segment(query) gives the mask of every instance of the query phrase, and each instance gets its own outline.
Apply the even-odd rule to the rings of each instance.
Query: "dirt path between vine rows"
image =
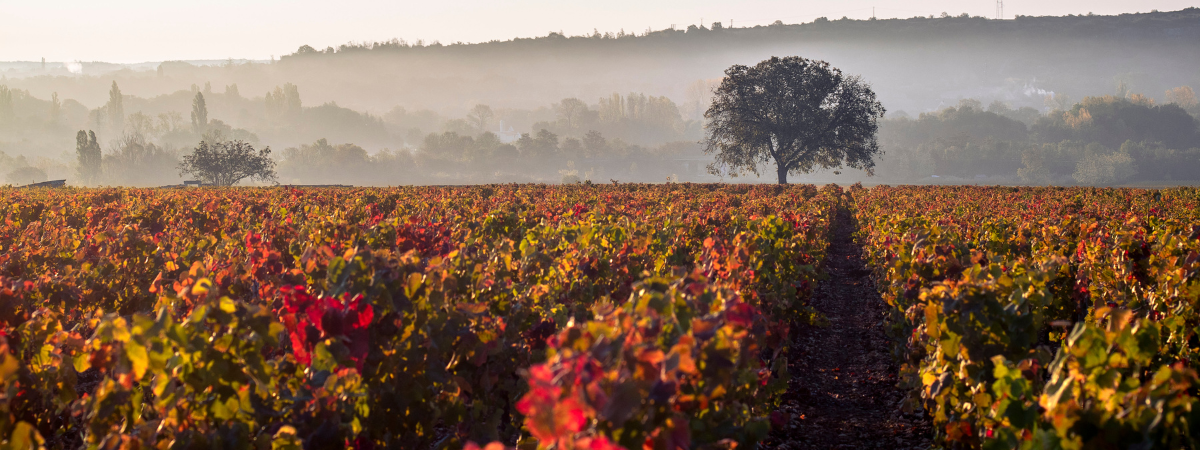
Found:
[[[779,414],[774,415],[776,429],[766,444],[770,448],[787,450],[855,448],[884,448],[891,449],[926,448],[930,447],[931,425],[923,414],[903,414],[900,408],[904,393],[896,387],[898,367],[893,363],[883,326],[884,304],[861,257],[861,247],[853,241],[854,226],[849,212],[843,210],[839,215],[827,258],[826,269],[830,278],[817,283],[811,304],[829,320],[827,327],[795,326],[789,360],[789,369],[792,377]]]

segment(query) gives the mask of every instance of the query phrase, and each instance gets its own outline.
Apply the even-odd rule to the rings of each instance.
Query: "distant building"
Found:
[[[55,187],[64,187],[66,183],[65,178],[60,180],[54,180],[35,183],[30,184],[22,186],[24,188]]]
[[[511,126],[508,126],[506,130],[503,120],[499,121],[499,129],[496,134],[501,142],[506,144],[516,142],[520,137],[520,133],[515,131]]]

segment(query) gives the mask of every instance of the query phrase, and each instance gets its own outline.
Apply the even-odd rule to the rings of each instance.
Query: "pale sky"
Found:
[[[995,0],[851,0],[829,1],[795,0],[607,0],[583,2],[540,0],[482,1],[476,0],[399,1],[343,0],[336,1],[230,0],[0,0],[0,61],[101,61],[125,63],[188,59],[264,59],[294,52],[301,44],[321,48],[352,42],[377,41],[399,38],[409,41],[472,42],[542,36],[553,30],[576,36],[593,30],[634,32],[718,21],[740,27],[782,21],[786,23],[810,22],[817,17],[866,19],[870,17],[874,6],[877,18],[966,13],[990,17],[995,16]],[[1009,0],[1005,2],[1004,16],[1025,15],[1108,14],[1176,10],[1197,5],[1199,0]]]

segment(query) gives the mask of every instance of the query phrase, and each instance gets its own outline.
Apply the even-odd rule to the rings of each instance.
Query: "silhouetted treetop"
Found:
[[[242,141],[227,141],[209,142],[205,139],[190,154],[185,156],[179,166],[180,175],[192,175],[209,184],[217,186],[232,186],[245,179],[255,179],[270,183],[276,179],[275,162],[270,156],[270,147],[255,151],[252,145]]]
[[[705,153],[715,153],[715,160],[709,169],[715,173],[728,173],[734,176],[747,172],[759,175],[759,164],[775,162],[779,184],[787,184],[787,175],[809,173],[818,168],[831,169],[846,165],[872,173],[875,158],[880,151],[876,135],[878,123],[885,111],[868,85],[857,77],[843,75],[841,71],[825,62],[793,57],[773,57],[752,67],[736,65],[726,70],[724,79],[714,94],[712,104],[704,115],[708,121]]]
[[[837,20],[820,17],[809,23],[786,24],[778,20],[771,23],[731,28],[714,23],[711,29],[694,26],[657,30],[645,30],[639,33],[601,33],[597,31],[576,36],[566,36],[556,31],[541,37],[470,43],[457,42],[446,45],[399,39],[375,42],[349,43],[319,51],[306,44],[282,59],[368,52],[425,51],[459,52],[475,50],[493,52],[500,47],[511,49],[526,47],[591,47],[598,44],[623,46],[701,43],[705,45],[723,41],[872,40],[886,37],[908,40],[921,40],[963,36],[982,39],[997,35],[1032,38],[1070,37],[1094,39],[1128,39],[1163,37],[1193,41],[1200,36],[1200,8],[1190,7],[1179,11],[1119,14],[1115,15],[1018,16],[1004,20],[971,15],[920,16],[904,19],[857,20],[844,18]]]

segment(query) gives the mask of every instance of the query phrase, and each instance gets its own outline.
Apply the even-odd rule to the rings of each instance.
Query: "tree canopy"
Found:
[[[470,122],[480,132],[486,131],[488,122],[494,117],[494,113],[489,105],[477,104],[469,113],[467,117]]]
[[[201,141],[191,154],[184,156],[182,163],[179,165],[180,175],[191,174],[205,183],[217,186],[231,186],[245,179],[257,179],[261,181],[274,181],[277,177],[274,169],[276,162],[269,157],[271,151],[269,147],[257,151],[248,143],[240,141],[221,141],[212,143]]]
[[[869,86],[858,77],[847,76],[827,63],[793,56],[781,58],[773,57],[751,67],[736,64],[725,71],[725,78],[715,92],[711,105],[704,115],[708,121],[705,153],[717,155],[708,170],[715,174],[741,175],[749,172],[758,176],[761,164],[774,161],[779,184],[787,184],[787,175],[809,173],[818,168],[839,168],[847,166],[873,173],[874,159],[880,152],[876,135],[878,123],[885,111]]]

